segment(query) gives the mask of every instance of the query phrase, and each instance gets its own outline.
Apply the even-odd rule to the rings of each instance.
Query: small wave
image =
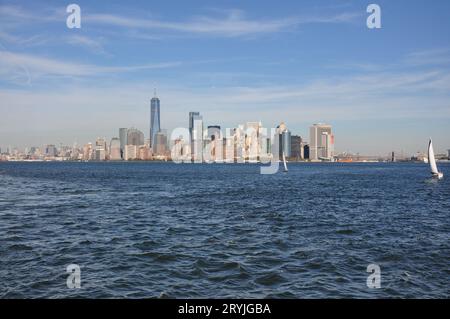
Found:
[[[154,259],[154,261],[160,262],[162,263],[169,262],[177,260],[177,256],[170,254],[158,252],[144,252],[140,253],[134,255],[136,256],[145,257],[150,257]]]
[[[33,249],[32,247],[24,244],[14,244],[10,246],[9,245],[9,250],[16,251],[29,251]]]
[[[279,284],[285,282],[286,280],[284,277],[277,273],[272,272],[272,273],[267,274],[257,278],[256,280],[255,278],[255,282],[261,285],[267,286],[271,286]]]
[[[336,231],[336,234],[349,235],[351,235],[355,233],[355,231],[351,229],[340,229]]]

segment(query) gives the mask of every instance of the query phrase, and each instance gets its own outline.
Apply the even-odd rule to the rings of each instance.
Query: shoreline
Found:
[[[0,160],[0,163],[164,163],[187,164],[207,164],[205,165],[217,164],[221,165],[224,164],[228,165],[239,164],[267,165],[270,163],[252,162],[204,162],[200,163],[194,162],[187,162],[177,163],[171,160],[163,161],[165,160],[148,160],[118,161],[112,161],[108,160],[102,161],[89,161],[67,160]],[[377,163],[384,164],[406,164],[404,163],[413,164],[429,164],[422,161],[412,161],[408,160],[391,162],[393,161],[372,161],[368,160],[366,161],[322,161],[288,161],[288,164],[373,164]],[[438,163],[450,163],[450,160],[437,160]],[[279,164],[283,164],[280,161]]]

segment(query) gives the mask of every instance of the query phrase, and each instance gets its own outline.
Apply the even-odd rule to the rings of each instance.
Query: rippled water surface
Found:
[[[421,297],[450,298],[450,164],[439,164],[446,177],[438,182],[430,179],[426,164],[291,164],[288,174],[259,175],[259,165],[239,164],[210,165],[161,163],[0,163],[0,297],[52,298],[71,297],[105,298],[118,297],[135,298],[158,297],[188,298],[209,297],[257,297],[294,298],[353,297],[370,298],[393,297],[416,298]],[[66,266],[74,263],[81,266],[81,289],[68,289],[66,285]],[[381,289],[368,289],[366,267],[373,262],[381,266]]]

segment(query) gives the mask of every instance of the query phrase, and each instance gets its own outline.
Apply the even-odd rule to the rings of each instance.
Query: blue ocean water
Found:
[[[108,163],[0,163],[0,298],[57,298],[70,297],[93,298],[147,298],[151,297],[188,298],[339,298],[344,297],[367,298],[450,298],[450,164],[438,164],[446,176],[441,181],[431,180],[428,165],[405,163],[347,164],[330,163],[318,164],[290,163],[288,174],[259,175],[259,165],[239,164]],[[81,266],[81,289],[68,289],[66,268],[70,263]],[[381,289],[371,289],[366,286],[368,264],[378,264],[381,269]]]

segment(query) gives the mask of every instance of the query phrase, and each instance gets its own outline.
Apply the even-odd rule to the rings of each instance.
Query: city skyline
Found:
[[[331,158],[337,155],[353,154],[355,156],[364,156],[385,158],[387,154],[362,154],[356,151],[335,151],[334,135],[331,130],[332,125],[323,123],[313,123],[308,128],[308,134],[302,135],[292,135],[291,128],[287,128],[283,120],[281,124],[276,126],[276,130],[280,130],[279,153],[280,158],[283,150],[287,150],[287,157],[291,157],[291,138],[300,138],[301,142],[311,147],[311,157],[306,157],[310,160],[316,161],[320,159]],[[170,140],[171,134],[168,134],[166,129],[162,129],[160,119],[160,99],[156,96],[156,88],[154,95],[150,101],[149,134],[147,139],[143,131],[138,129],[133,126],[129,128],[119,128],[116,135],[112,134],[109,138],[112,144],[116,139],[118,142],[121,160],[126,158],[126,146],[130,145],[139,146],[146,145],[156,153],[157,143],[152,142],[159,133],[165,137],[164,148],[168,147],[167,151],[170,151],[172,141]],[[63,149],[71,146],[76,148],[90,144],[98,144],[100,139],[104,144],[108,138],[106,135],[100,135],[96,138],[83,143],[74,142],[66,144],[61,142],[59,143],[28,144],[22,147],[8,145],[4,146],[0,145],[0,154],[14,150],[26,153],[27,150],[51,147],[56,149],[58,144]],[[198,120],[202,121],[203,136],[208,137],[212,128],[219,131],[221,138],[225,139],[223,130],[235,129],[242,125],[238,123],[232,127],[223,128],[219,125],[211,125],[208,121],[204,122],[203,115],[198,112],[192,111],[188,113],[188,126],[180,127],[174,129],[186,129],[189,133],[191,137],[189,143],[192,149],[193,138],[194,120]],[[394,152],[400,158],[405,159],[425,153],[421,150],[408,154],[403,151],[392,150],[388,152],[388,157]],[[94,151],[92,160],[100,160]],[[450,149],[445,149],[439,154],[450,153]],[[274,129],[274,125],[266,127],[267,130]],[[259,122],[244,122],[242,123],[255,124]],[[272,143],[278,143],[273,138]],[[135,134],[140,135],[135,138]],[[324,139],[322,135],[327,135]],[[101,158],[105,159],[104,154]],[[328,145],[332,145],[331,149]],[[148,141],[146,144],[144,140]]]
[[[96,137],[117,137],[117,127],[134,127],[149,133],[149,99],[155,86],[165,103],[160,115],[168,132],[177,127],[186,127],[186,114],[194,109],[204,116],[206,125],[219,125],[230,128],[242,122],[261,121],[269,126],[285,121],[293,135],[308,136],[311,123],[331,123],[338,136],[336,151],[383,156],[393,151],[410,155],[425,150],[428,138],[432,136],[437,152],[444,153],[450,146],[449,124],[450,120],[450,49],[446,40],[450,27],[448,19],[438,19],[450,9],[448,1],[437,1],[432,8],[424,1],[377,1],[382,9],[382,30],[368,30],[365,24],[367,3],[353,2],[338,4],[334,1],[286,1],[283,6],[263,2],[215,2],[215,8],[207,2],[156,4],[136,3],[140,10],[127,8],[116,2],[105,5],[79,1],[82,12],[81,29],[68,29],[65,25],[67,16],[65,4],[50,0],[44,4],[4,1],[0,6],[1,27],[0,32],[0,147],[20,147],[94,142]]]

